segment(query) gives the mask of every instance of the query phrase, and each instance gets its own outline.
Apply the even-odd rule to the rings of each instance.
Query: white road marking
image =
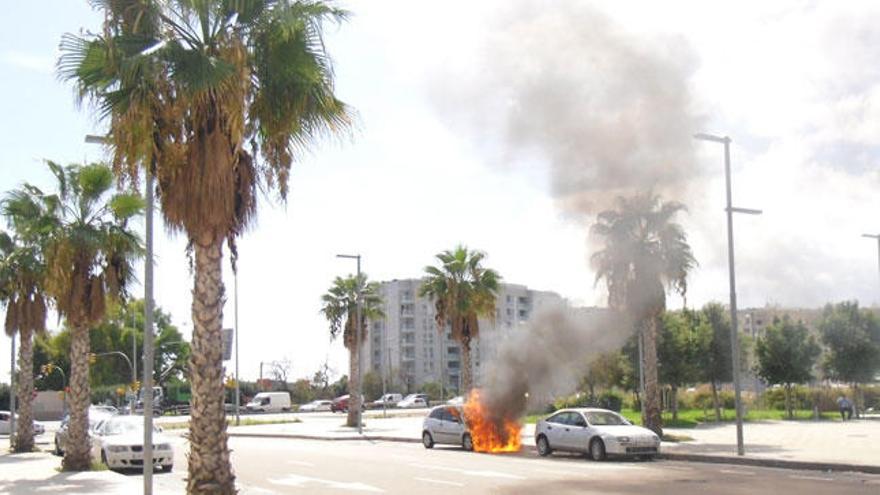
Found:
[[[741,475],[752,476],[756,474],[754,471],[740,470],[733,470],[724,469],[720,470],[721,473],[730,474],[736,474]]]
[[[414,480],[426,482],[454,486],[458,487],[462,487],[466,486],[462,483],[440,480],[432,479],[428,478],[414,477]]]
[[[789,477],[793,479],[811,480],[814,481],[834,481],[833,478],[828,478],[812,476],[790,475]]]
[[[542,473],[560,475],[573,476],[571,475],[580,476],[587,476],[587,473],[579,472],[568,471],[549,469],[541,469],[535,471]]]
[[[310,462],[293,460],[290,460],[286,462],[289,464],[296,465],[306,467],[315,467],[315,464]]]
[[[675,466],[665,466],[664,465],[663,470],[684,471],[689,471],[693,470],[691,468]]]
[[[498,471],[484,470],[472,470],[431,465],[412,463],[409,466],[425,469],[431,469],[457,473],[470,476],[513,479],[518,480],[526,480],[526,477],[511,474]]]
[[[378,493],[384,493],[385,491],[379,488],[359,482],[341,482],[297,475],[289,475],[280,479],[269,479],[268,481],[273,484],[298,487],[301,487],[310,483],[324,485],[329,488],[340,490],[359,491]]]

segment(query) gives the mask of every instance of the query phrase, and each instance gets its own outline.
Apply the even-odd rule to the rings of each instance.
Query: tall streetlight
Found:
[[[9,438],[10,450],[14,449],[14,439],[16,427],[16,419],[15,410],[16,406],[15,401],[16,395],[15,378],[15,334],[13,333],[11,337],[11,351],[10,374],[10,394],[9,398],[10,414],[9,424],[10,422]]]
[[[235,364],[235,418],[236,426],[240,426],[240,396],[239,373],[239,321],[238,316],[239,298],[237,273],[238,269],[236,260],[236,268],[233,273],[234,277],[234,330]]]
[[[877,240],[878,246],[878,270],[880,270],[880,234],[862,234],[862,237],[867,238],[869,238]]]
[[[722,137],[701,133],[693,135],[696,139],[724,144],[724,158],[726,189],[726,203],[728,246],[729,281],[730,291],[731,337],[732,374],[734,382],[737,436],[737,452],[740,457],[744,455],[743,425],[740,374],[740,359],[739,354],[735,273],[733,227],[733,212],[755,215],[762,214],[761,210],[732,207],[732,197],[730,163],[730,138],[726,136]]]
[[[144,278],[145,302],[145,319],[143,353],[143,378],[142,382],[144,393],[144,434],[143,485],[144,495],[152,495],[153,453],[152,431],[153,427],[152,409],[153,401],[153,382],[152,378],[154,353],[153,344],[153,216],[154,203],[153,196],[154,181],[151,168],[153,164],[149,163],[144,165],[145,177],[145,198],[146,202],[145,221],[145,274]],[[85,142],[96,144],[107,144],[106,136],[86,135]]]
[[[358,369],[354,371],[357,373],[357,390],[350,394],[349,407],[355,406],[358,426],[358,433],[362,435],[361,392],[362,385],[361,380],[361,369],[362,367],[361,358],[361,294],[360,287],[357,284],[356,305],[355,340],[355,351],[357,355]],[[336,254],[337,258],[355,259],[357,262],[357,280],[359,285],[361,273],[361,255]]]

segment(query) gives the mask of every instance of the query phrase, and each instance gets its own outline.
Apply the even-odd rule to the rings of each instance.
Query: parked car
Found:
[[[246,404],[246,409],[251,412],[285,412],[291,410],[291,404],[289,392],[262,392],[255,395],[251,402]]]
[[[302,405],[298,408],[299,412],[309,412],[330,411],[332,406],[332,401],[328,400],[316,400],[309,403]]]
[[[404,399],[402,394],[394,393],[387,393],[382,396],[369,404],[374,408],[391,407],[396,407],[397,403]]]
[[[537,450],[540,456],[550,455],[554,450],[587,453],[593,460],[600,461],[605,459],[608,455],[650,458],[659,453],[660,439],[652,430],[633,425],[622,416],[610,410],[590,408],[563,409],[537,423],[535,433]]]
[[[397,408],[425,408],[429,407],[429,402],[428,398],[426,394],[410,394],[404,398],[404,399],[397,403]]]
[[[333,400],[331,404],[331,412],[347,412],[349,408],[349,402],[350,398],[349,394],[345,394]],[[363,396],[361,396],[361,409],[363,410],[365,407]]]
[[[93,436],[95,427],[104,420],[117,414],[102,406],[91,406],[89,410],[89,423],[88,432],[90,436]],[[63,455],[65,446],[68,438],[68,431],[69,415],[65,415],[58,430],[56,430],[54,437],[54,447],[53,452],[57,455]]]
[[[103,461],[110,469],[122,469],[139,468],[143,466],[144,424],[143,418],[132,416],[111,416],[97,425],[92,436],[92,459]],[[164,471],[168,472],[173,469],[173,450],[170,439],[163,435],[160,427],[153,427],[153,460],[156,465],[160,465]]]
[[[473,442],[460,407],[443,405],[434,407],[425,418],[423,422],[422,441],[424,447],[430,449],[436,444],[442,444],[459,445],[466,450],[473,450]]]
[[[0,411],[0,433],[9,434],[11,425],[10,426],[11,415],[9,411]],[[40,435],[45,433],[45,426],[41,423],[35,420],[33,423],[34,435]],[[15,416],[17,423],[19,416],[17,413]]]
[[[459,406],[464,405],[466,401],[464,397],[462,396],[457,396],[453,398],[446,401],[447,406],[448,405],[455,405]]]

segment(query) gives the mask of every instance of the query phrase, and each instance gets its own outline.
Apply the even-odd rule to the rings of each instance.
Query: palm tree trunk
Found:
[[[722,419],[719,398],[718,394],[717,385],[714,379],[711,382],[711,386],[713,401],[713,405],[715,413],[715,421],[720,423]]]
[[[33,416],[32,412],[34,383],[33,378],[33,347],[32,330],[20,330],[20,336],[18,385],[19,421],[17,425],[14,447],[14,452],[31,452],[34,447]]]
[[[645,427],[650,429],[662,437],[662,419],[660,405],[660,394],[658,376],[657,343],[657,322],[656,318],[652,316],[647,320],[645,325],[644,346],[644,352],[645,368],[644,372],[645,386],[645,395],[643,407],[643,417],[645,420]]]
[[[187,494],[214,494],[231,495],[235,493],[235,479],[231,468],[226,429],[222,356],[222,314],[224,299],[224,287],[222,281],[222,239],[206,244],[194,242],[195,264],[195,276],[192,309],[194,327],[190,360],[190,377],[192,389],[188,466]]]
[[[68,427],[68,440],[65,445],[64,458],[62,464],[65,471],[81,471],[88,470],[91,464],[90,451],[90,439],[88,433],[88,412],[90,400],[89,366],[88,362],[89,342],[88,327],[81,324],[72,323],[70,357],[71,368],[70,373],[69,392],[70,417]]]
[[[467,398],[473,386],[471,363],[471,339],[467,337],[464,337],[461,342],[461,369],[462,389],[459,394]]]
[[[352,339],[352,344],[349,350],[350,358],[349,385],[348,390],[349,394],[348,411],[346,425],[350,427],[356,427],[358,424],[358,416],[360,412],[359,407],[356,407],[355,398],[358,388],[358,355],[355,343],[356,339]]]

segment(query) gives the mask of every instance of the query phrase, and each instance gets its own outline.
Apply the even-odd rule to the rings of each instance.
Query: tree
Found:
[[[451,327],[452,338],[461,345],[461,361],[462,395],[467,396],[473,387],[471,356],[471,344],[479,335],[479,317],[495,318],[497,292],[501,278],[496,271],[481,266],[486,254],[479,251],[469,251],[466,246],[459,245],[453,250],[446,250],[436,255],[440,266],[426,266],[425,271],[427,276],[419,290],[419,295],[430,299],[435,307],[435,321],[440,332],[446,331],[447,326]]]
[[[785,392],[785,405],[788,417],[793,419],[793,410],[791,398],[791,385],[810,381],[813,377],[812,370],[821,351],[814,336],[810,335],[805,325],[800,321],[795,323],[787,315],[781,320],[776,318],[772,324],[768,326],[763,337],[756,339],[755,350],[758,365],[757,374],[769,384],[783,384]]]
[[[14,452],[31,452],[34,447],[33,411],[34,372],[33,361],[34,337],[44,332],[47,309],[47,298],[44,287],[45,268],[40,245],[43,240],[42,233],[31,228],[29,212],[20,210],[14,195],[9,195],[3,204],[3,211],[15,233],[13,237],[4,232],[0,232],[0,301],[6,308],[5,331],[10,336],[19,333],[18,388],[19,419],[13,444]]]
[[[696,263],[683,228],[672,220],[685,206],[676,202],[662,202],[658,196],[648,193],[626,198],[618,196],[615,209],[600,212],[590,232],[603,240],[604,247],[590,257],[596,273],[596,283],[603,279],[608,289],[608,302],[610,309],[632,317],[642,342],[643,358],[642,364],[645,386],[645,394],[641,420],[647,427],[662,435],[662,424],[657,357],[657,333],[666,300],[665,285],[686,297],[687,276]]]
[[[608,389],[618,386],[623,387],[625,383],[629,365],[626,357],[622,351],[611,351],[596,356],[590,363],[586,374],[582,380],[582,385],[581,389],[586,388],[592,401],[596,400],[596,387]]]
[[[700,320],[697,330],[697,346],[700,350],[698,361],[702,379],[710,384],[712,392],[716,421],[721,421],[721,406],[718,395],[718,389],[721,384],[732,380],[732,357],[730,341],[731,322],[727,311],[724,306],[718,303],[707,303],[700,312]]]
[[[367,334],[367,321],[384,317],[382,309],[383,302],[379,292],[379,283],[369,282],[366,274],[362,273],[358,275],[350,275],[344,278],[336,277],[330,289],[322,297],[323,305],[321,311],[330,324],[331,339],[335,338],[342,332],[344,346],[349,352],[350,377],[349,392],[351,396],[347,422],[348,426],[358,426],[361,412],[361,397],[357,395],[360,363],[358,349],[362,346]],[[357,314],[360,310],[360,325],[357,324]]]
[[[46,239],[42,248],[46,266],[45,291],[51,298],[57,311],[71,329],[70,348],[70,399],[69,444],[62,464],[66,470],[85,470],[90,468],[90,456],[88,430],[88,408],[90,400],[89,367],[89,329],[100,323],[106,315],[106,302],[125,298],[128,285],[134,280],[133,264],[143,253],[141,239],[129,228],[128,221],[143,211],[143,200],[137,194],[123,193],[110,194],[113,186],[113,177],[110,167],[101,164],[61,166],[52,162],[47,163],[57,182],[57,191],[48,195],[34,186],[27,184],[7,195],[6,208],[29,214],[20,216],[29,229],[38,229],[45,233]]]
[[[860,396],[858,384],[872,382],[880,371],[880,319],[870,310],[860,309],[857,301],[825,305],[818,328],[827,351],[823,364],[824,373],[831,378],[853,384],[857,415],[864,402]]]
[[[256,218],[258,184],[277,191],[282,201],[287,195],[291,164],[317,140],[351,129],[352,111],[334,95],[334,73],[322,36],[324,23],[345,21],[349,13],[321,0],[182,1],[123,0],[94,3],[104,12],[104,28],[62,37],[61,76],[75,84],[80,99],[92,101],[101,119],[109,125],[108,145],[113,153],[114,171],[123,179],[137,181],[139,165],[158,178],[158,195],[166,225],[172,230],[185,233],[194,257],[193,338],[190,372],[193,388],[187,492],[232,494],[235,490],[229,455],[223,399],[222,334],[223,285],[222,280],[223,242],[228,242],[233,263],[237,255],[235,241]]]
[[[381,375],[375,371],[369,371],[362,376],[362,392],[366,401],[371,401],[381,397],[383,392]]]
[[[680,312],[667,312],[663,315],[661,328],[658,341],[659,377],[662,384],[670,385],[671,393],[670,401],[673,421],[678,420],[678,409],[677,394],[679,387],[693,381],[697,373],[698,365],[697,361],[700,349],[696,330],[697,315],[686,309]]]
[[[103,320],[89,331],[89,348],[95,355],[114,351],[123,353],[136,363],[143,363],[143,344],[144,301],[139,299],[109,305]],[[177,328],[172,324],[170,314],[157,307],[154,313],[157,335],[155,340],[154,367],[154,379],[157,385],[163,385],[169,381],[181,379],[189,356],[189,346]],[[70,368],[68,353],[70,345],[70,328],[64,327],[56,334],[39,336],[35,342],[34,371],[39,372],[44,364],[59,366],[66,374]],[[111,355],[99,358],[90,367],[90,387],[97,387],[126,384],[130,381],[131,371],[126,361],[118,356]],[[62,390],[63,384],[60,372],[43,376],[37,385],[38,390]],[[132,357],[132,337],[136,342],[137,353]]]

